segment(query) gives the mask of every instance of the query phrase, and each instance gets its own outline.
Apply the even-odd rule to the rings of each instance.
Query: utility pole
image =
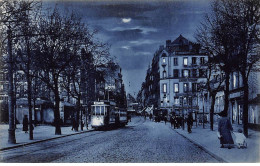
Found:
[[[14,70],[13,63],[12,46],[12,33],[10,25],[9,24],[7,32],[8,44],[8,80],[9,84],[8,89],[8,102],[9,120],[8,138],[8,143],[16,144],[15,132],[14,109],[14,95],[13,78],[13,68]]]

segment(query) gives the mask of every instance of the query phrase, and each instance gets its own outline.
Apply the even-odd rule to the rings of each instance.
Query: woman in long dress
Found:
[[[229,150],[231,148],[231,144],[235,144],[234,143],[233,139],[231,135],[231,131],[233,131],[233,129],[230,121],[229,118],[228,120],[227,113],[223,111],[219,113],[219,116],[221,116],[221,120],[220,118],[218,125],[218,130],[220,134],[220,140],[221,148],[224,148],[224,144],[228,144],[229,146],[228,145]]]

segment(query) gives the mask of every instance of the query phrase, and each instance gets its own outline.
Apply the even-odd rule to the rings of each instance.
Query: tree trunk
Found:
[[[30,75],[31,65],[30,67],[31,63],[31,59],[30,48],[30,44],[27,37],[25,38],[26,42],[27,55],[27,59],[28,58],[26,67],[25,71],[26,70],[27,87],[27,94],[29,114],[29,139],[32,140],[33,140],[33,128],[32,124],[33,126],[32,119],[32,80]]]
[[[80,97],[78,97],[77,102],[77,107],[76,118],[76,122],[75,131],[78,131],[79,123],[79,119],[80,105]]]
[[[247,138],[248,136],[248,99],[249,93],[248,84],[248,80],[246,76],[246,71],[244,72],[242,72],[242,76],[244,88],[242,89],[244,90],[243,93],[244,91],[243,98],[243,126],[244,134]]]
[[[225,71],[225,83],[224,98],[224,112],[226,112],[228,116],[229,101],[229,96],[230,92],[229,88],[230,82],[229,83],[230,79],[229,81],[230,77],[230,73],[229,71]]]
[[[54,91],[55,97],[55,101],[54,116],[55,131],[55,135],[61,135],[60,119],[59,105],[60,103],[59,91],[58,86],[58,78],[54,77],[54,83],[55,89],[54,87],[55,93]]]
[[[214,117],[214,108],[216,97],[216,93],[212,92],[211,95],[212,101],[211,101],[210,116],[210,127],[213,132]]]
[[[27,84],[28,92],[27,96],[28,94],[27,100],[28,98],[28,102],[29,116],[29,139],[32,140],[33,140],[33,131],[32,116],[32,96],[31,92],[32,93],[31,89],[31,85],[32,85],[31,79],[29,75],[29,73],[27,73]],[[27,72],[29,72],[28,70]]]
[[[12,30],[11,32],[10,27],[8,27],[8,32],[7,30],[8,38],[8,49],[7,47],[8,55],[8,88],[8,103],[9,121],[8,138],[8,143],[15,144],[16,142],[15,133],[14,116],[14,96],[13,79],[13,69],[14,71],[13,64],[12,46],[12,39],[11,34],[12,36]]]

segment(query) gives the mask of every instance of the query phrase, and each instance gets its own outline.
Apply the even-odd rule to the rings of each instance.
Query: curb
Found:
[[[227,161],[215,154],[210,151],[209,150],[198,143],[182,134],[176,130],[174,130],[174,131],[191,142],[197,146],[201,149],[205,151],[210,155],[216,159],[221,162],[228,163]]]
[[[21,144],[16,145],[4,148],[1,148],[0,151],[3,151],[17,148],[30,145],[34,144],[48,141],[56,139],[65,137],[74,135],[81,134],[94,131],[96,130],[90,129],[90,130],[77,132],[77,133],[68,134],[55,137],[49,138],[44,139],[40,140],[27,143]]]

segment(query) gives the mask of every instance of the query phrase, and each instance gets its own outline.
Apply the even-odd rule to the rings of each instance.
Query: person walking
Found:
[[[192,114],[193,113],[189,112],[187,120],[187,127],[188,133],[189,133],[193,132],[191,130],[193,123],[193,119]]]
[[[165,124],[166,126],[167,119],[166,115],[164,118]]]
[[[219,114],[220,117],[221,115],[221,117],[218,123],[218,130],[220,137],[220,141],[221,147],[219,148],[224,148],[224,144],[228,144],[228,149],[231,149],[231,145],[235,143],[234,142],[233,139],[231,135],[231,131],[233,131],[233,129],[230,121],[227,116],[227,113],[225,111],[221,111]]]
[[[72,122],[72,129],[70,130],[75,130],[76,124],[75,118],[72,116],[71,120]]]
[[[25,133],[28,133],[28,116],[26,115],[24,115],[23,122],[23,131],[25,131]]]

